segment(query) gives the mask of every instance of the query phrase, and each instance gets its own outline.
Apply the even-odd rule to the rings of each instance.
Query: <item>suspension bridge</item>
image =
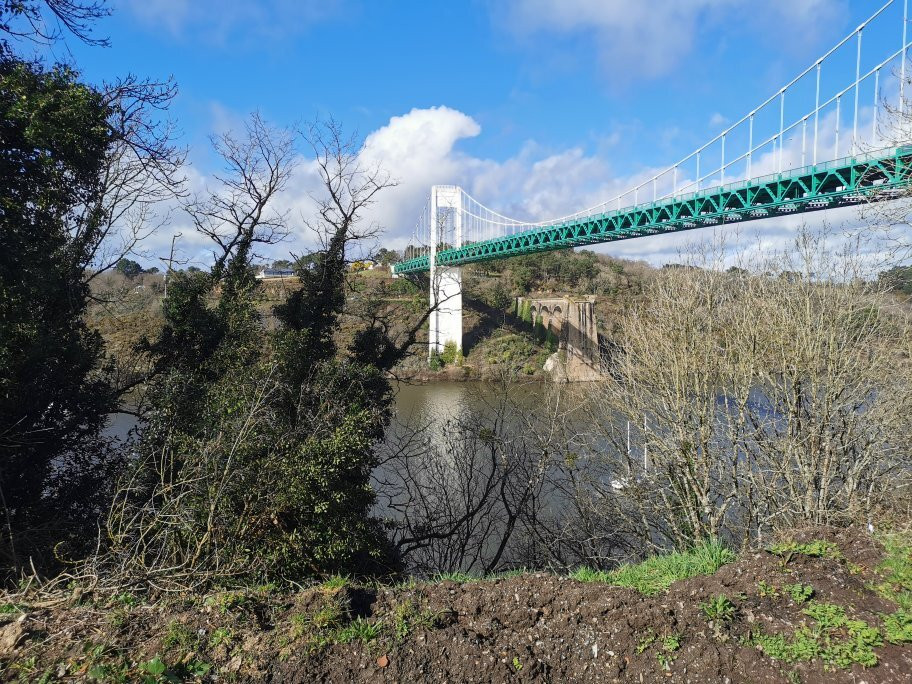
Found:
[[[461,266],[488,260],[742,222],[893,199],[904,195],[912,181],[912,106],[908,99],[909,0],[890,0],[822,56],[751,111],[678,162],[654,172],[605,201],[571,214],[546,220],[530,221],[506,216],[480,203],[458,186],[433,186],[416,225],[407,258],[393,267],[396,275],[430,272],[430,354],[442,351],[445,342],[462,343]],[[862,39],[876,27],[879,36],[895,32],[895,43]]]

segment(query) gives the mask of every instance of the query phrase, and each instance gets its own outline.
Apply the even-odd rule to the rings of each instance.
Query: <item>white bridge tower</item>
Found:
[[[447,342],[454,342],[458,349],[462,350],[462,267],[439,266],[435,263],[437,251],[463,247],[463,193],[460,187],[449,185],[438,185],[431,188],[430,205],[430,299],[431,311],[429,323],[429,357],[442,352]]]

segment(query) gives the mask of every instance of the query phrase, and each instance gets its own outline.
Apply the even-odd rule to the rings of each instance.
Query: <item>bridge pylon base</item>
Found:
[[[429,321],[429,359],[435,354],[442,353],[447,342],[454,342],[458,350],[462,349],[463,328],[462,323],[462,269],[458,267],[450,267],[436,266],[432,271],[430,287],[430,304],[432,309]]]

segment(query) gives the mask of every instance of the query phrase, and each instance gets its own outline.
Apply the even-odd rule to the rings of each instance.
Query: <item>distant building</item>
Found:
[[[293,277],[295,274],[294,270],[290,269],[280,269],[266,268],[254,276],[258,279],[284,278]]]
[[[355,261],[350,264],[350,271],[355,272],[366,270],[372,270],[378,265],[376,261],[369,259],[365,259],[363,260]]]

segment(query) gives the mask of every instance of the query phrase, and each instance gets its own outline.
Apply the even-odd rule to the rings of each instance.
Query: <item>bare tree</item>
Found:
[[[220,279],[228,262],[237,258],[239,262],[246,262],[252,257],[255,246],[274,244],[287,236],[287,210],[276,209],[274,200],[285,188],[296,165],[294,135],[288,130],[269,126],[257,112],[246,121],[243,138],[230,131],[212,139],[213,147],[224,163],[223,171],[213,176],[220,186],[192,199],[184,205],[197,230],[215,243],[213,274],[216,279]]]
[[[362,241],[377,237],[381,227],[375,223],[363,224],[364,213],[375,203],[377,194],[388,187],[394,187],[396,183],[380,164],[365,165],[360,155],[361,145],[356,135],[346,136],[340,124],[330,117],[324,121],[314,121],[301,133],[312,151],[321,181],[320,192],[311,196],[317,206],[318,220],[305,220],[305,224],[319,239],[327,251],[333,254],[339,250],[343,258],[346,245],[355,241]]]
[[[423,575],[459,571],[487,574],[518,567],[566,569],[582,564],[604,566],[616,561],[624,548],[615,521],[587,509],[585,501],[596,498],[589,483],[582,483],[584,472],[598,481],[598,463],[578,458],[580,443],[574,436],[587,417],[578,413],[584,396],[558,385],[535,389],[536,401],[530,403],[527,388],[503,383],[474,394],[459,414],[418,424],[397,422],[389,428],[386,440],[379,448],[380,463],[374,474],[374,486],[378,493],[378,512],[387,518],[393,542],[409,568]]]
[[[82,208],[83,218],[72,231],[75,252],[81,258],[86,280],[90,282],[111,269],[122,259],[137,252],[142,241],[166,223],[170,216],[169,203],[185,196],[185,178],[183,174],[186,152],[175,144],[176,132],[174,124],[167,116],[167,111],[178,91],[173,81],[140,80],[132,75],[102,87],[102,100],[107,111],[110,141],[100,175],[98,188],[92,202]]]
[[[893,305],[889,296],[858,279],[860,254],[835,255],[826,249],[826,236],[801,235],[790,253],[769,256],[754,275],[722,273],[712,269],[681,268],[664,271],[648,289],[648,300],[623,317],[611,375],[593,398],[593,416],[602,426],[597,444],[616,484],[615,494],[604,498],[603,514],[620,519],[652,545],[682,547],[704,538],[723,536],[743,541],[767,531],[802,523],[842,523],[863,521],[873,513],[900,475],[908,475],[910,456],[906,440],[911,412],[909,359],[903,355],[909,315]]]
[[[1,0],[0,5],[0,31],[14,37],[44,43],[50,43],[62,38],[65,29],[85,43],[92,45],[107,45],[108,41],[103,38],[93,38],[91,34],[92,24],[97,20],[107,16],[111,13],[103,0]]]

